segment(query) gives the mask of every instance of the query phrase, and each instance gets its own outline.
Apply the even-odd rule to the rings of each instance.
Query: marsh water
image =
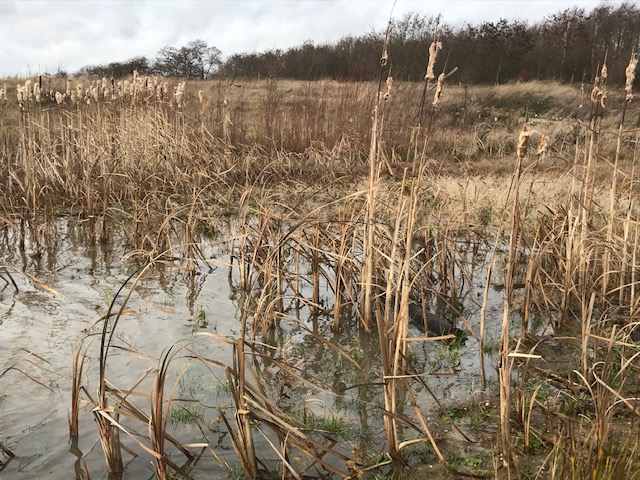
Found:
[[[0,280],[0,385],[0,440],[16,457],[2,457],[0,478],[49,479],[84,478],[85,468],[93,479],[108,477],[91,405],[85,401],[80,409],[78,438],[70,441],[68,421],[71,408],[72,358],[77,349],[87,353],[81,382],[86,389],[81,398],[96,395],[102,318],[111,303],[122,305],[125,293],[132,292],[116,328],[107,366],[106,379],[124,392],[135,387],[131,397],[141,410],[149,411],[149,398],[143,394],[151,391],[153,374],[163,353],[174,344],[184,345],[212,363],[201,362],[185,350],[178,353],[169,370],[167,391],[176,386],[168,415],[168,432],[184,443],[199,444],[193,449],[202,456],[187,468],[191,478],[228,478],[229,471],[221,466],[210,450],[237,472],[237,461],[220,415],[234,416],[224,368],[233,364],[232,346],[218,339],[235,340],[240,334],[240,311],[248,300],[238,287],[238,273],[229,270],[229,236],[210,238],[202,247],[205,259],[197,266],[195,275],[162,263],[146,269],[135,284],[130,277],[145,261],[127,252],[125,239],[112,232],[107,243],[88,239],[84,226],[71,220],[58,220],[53,237],[37,252],[28,246],[21,252],[14,232],[5,229],[0,244],[0,260],[17,284],[18,290]],[[382,404],[376,336],[364,332],[347,314],[338,333],[331,330],[332,315],[315,315],[291,301],[279,324],[264,341],[270,354],[253,357],[253,366],[271,399],[285,412],[297,417],[333,419],[338,425],[339,448],[348,453],[355,447],[369,451],[383,448],[385,440],[381,409]],[[453,346],[433,341],[411,342],[413,364],[430,389],[417,388],[423,412],[434,412],[436,405],[428,389],[445,405],[477,400],[486,394],[480,384],[478,343],[471,335],[465,343]],[[153,478],[153,458],[136,443],[145,442],[149,432],[142,423],[130,423],[129,435],[121,434],[124,446],[125,478]],[[476,331],[486,269],[482,261],[466,286],[466,314]],[[487,312],[488,342],[498,337],[502,306],[502,294],[492,289]],[[289,379],[270,362],[270,355],[297,367],[318,385],[317,390]],[[267,466],[278,461],[267,441],[256,433],[256,450]],[[314,335],[320,335],[358,360],[364,368],[358,371]],[[494,353],[486,353],[486,368],[490,384],[495,381]],[[321,292],[330,304],[331,291],[328,287]],[[409,335],[424,336],[414,326]]]

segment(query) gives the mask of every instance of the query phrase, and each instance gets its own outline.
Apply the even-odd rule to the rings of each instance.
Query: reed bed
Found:
[[[166,428],[186,361],[224,372],[228,406],[201,405],[218,417],[245,478],[267,478],[275,472],[255,445],[267,446],[281,479],[329,475],[346,479],[389,474],[412,461],[412,449],[429,444],[431,462],[452,474],[504,478],[633,478],[640,470],[638,459],[638,273],[637,129],[625,126],[631,112],[632,89],[628,85],[619,113],[606,104],[606,68],[598,72],[589,109],[578,106],[579,92],[568,86],[531,84],[477,89],[477,97],[462,96],[463,86],[449,86],[448,71],[436,79],[433,68],[438,49],[436,41],[425,85],[393,83],[383,47],[379,84],[299,83],[272,80],[218,80],[198,85],[134,77],[121,84],[103,79],[55,87],[56,80],[41,78],[18,85],[13,113],[0,116],[9,133],[2,135],[2,249],[37,256],[56,242],[56,216],[74,217],[83,224],[88,243],[109,242],[114,228],[127,240],[126,260],[136,267],[72,358],[70,435],[79,436],[80,402],[90,404],[109,473],[120,477],[126,468],[123,456],[148,455],[158,478],[189,477],[189,468],[207,451],[226,469],[210,427],[192,415],[204,440],[182,442]],[[189,338],[171,345],[133,385],[123,386],[110,368],[116,333],[139,282],[158,268],[178,269],[186,281],[211,271],[214,265],[228,268],[229,289],[237,293],[240,331],[234,338],[207,331],[197,338],[221,345],[233,360],[227,365],[197,352]],[[427,370],[417,362],[414,346],[442,343],[452,352],[464,340],[477,343],[483,390],[500,392],[494,407],[494,471],[456,462],[428,408],[440,409],[449,427],[471,440],[429,387],[429,376],[459,374],[455,367]],[[376,442],[341,441],[337,432],[318,425],[317,403],[352,401],[364,424],[373,410],[381,432]],[[295,343],[296,333],[313,339],[313,347],[334,362],[335,372],[314,371]],[[487,381],[484,365],[488,340],[499,345],[497,385]],[[500,287],[500,318],[487,316],[490,289]],[[434,334],[428,311],[451,322],[451,330]],[[16,270],[0,267],[0,278],[17,291]],[[3,377],[25,360],[37,367],[46,361],[32,353],[1,373]],[[224,245],[226,254],[217,259],[208,254],[211,240]],[[85,358],[97,358],[98,375],[87,371]],[[86,385],[97,384],[95,397]],[[425,349],[424,363],[434,351]]]

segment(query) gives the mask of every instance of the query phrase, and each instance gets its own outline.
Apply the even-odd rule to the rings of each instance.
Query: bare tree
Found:
[[[154,71],[165,76],[170,76],[192,78],[205,79],[211,77],[217,70],[221,63],[221,53],[219,49],[213,46],[208,46],[205,41],[198,39],[185,44],[185,46],[178,48],[167,46],[160,50],[156,59],[154,66]]]

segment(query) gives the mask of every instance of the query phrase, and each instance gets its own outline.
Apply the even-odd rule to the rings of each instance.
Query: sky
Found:
[[[232,54],[258,52],[275,48],[286,49],[310,40],[317,44],[336,41],[347,35],[355,36],[385,27],[393,8],[393,17],[400,18],[407,12],[416,12],[431,16],[440,14],[447,23],[457,26],[467,23],[476,24],[486,21],[496,22],[501,18],[524,20],[531,23],[575,5],[589,11],[602,3],[617,4],[620,0],[395,0],[374,0],[104,0],[100,1],[78,0],[0,0],[0,76],[24,76],[61,70],[72,73],[84,66],[102,64],[143,55],[152,60],[163,46],[180,47],[195,39],[201,39],[222,51],[223,59]]]

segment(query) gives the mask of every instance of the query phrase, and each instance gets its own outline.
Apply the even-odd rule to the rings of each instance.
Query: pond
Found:
[[[93,241],[81,223],[69,219],[56,221],[54,239],[36,253],[28,246],[21,252],[16,232],[5,228],[0,246],[0,262],[15,281],[18,291],[8,282],[0,292],[0,407],[3,413],[0,425],[0,442],[16,456],[5,460],[2,474],[9,478],[85,479],[85,470],[94,478],[108,477],[94,415],[100,376],[100,343],[104,322],[116,323],[104,374],[112,396],[119,395],[149,416],[154,379],[167,358],[163,410],[167,432],[177,443],[166,442],[166,454],[192,478],[226,478],[240,471],[226,421],[234,422],[235,407],[228,368],[235,369],[243,314],[260,324],[260,288],[255,283],[251,290],[241,289],[241,273],[232,264],[233,243],[238,227],[229,226],[225,233],[199,240],[200,259],[191,273],[170,261],[150,263],[125,246],[127,239],[112,231],[107,242]],[[350,453],[384,451],[383,397],[378,334],[365,332],[351,308],[342,310],[339,330],[331,329],[335,318],[329,308],[315,311],[299,299],[313,297],[309,266],[298,271],[301,281],[294,296],[289,285],[274,327],[246,333],[246,375],[270,404],[297,423],[304,434],[323,442],[330,437],[334,456],[327,455],[327,464],[342,470]],[[496,349],[490,349],[499,337],[503,297],[493,289],[488,300],[485,354],[488,390],[480,383],[479,344],[471,334],[465,342],[409,341],[407,359],[422,384],[416,382],[417,401],[426,418],[446,424],[437,406],[481,402],[496,383]],[[125,478],[150,478],[154,476],[153,456],[144,447],[150,447],[148,421],[120,417]],[[458,305],[464,308],[468,323],[477,331],[489,250],[484,246],[473,253],[481,258],[466,274]],[[253,423],[256,454],[262,469],[277,471],[281,462],[272,445],[276,436],[257,421]],[[75,352],[83,359],[77,439],[69,435],[74,377],[72,367]],[[331,307],[335,295],[328,282],[320,282],[320,304]],[[328,475],[327,469],[315,464],[305,472],[310,476]],[[174,444],[184,445],[196,455],[190,461]],[[409,326],[409,337],[425,337],[416,325]],[[413,407],[407,398],[402,412],[413,419]],[[433,453],[423,452],[420,461],[433,459]]]

